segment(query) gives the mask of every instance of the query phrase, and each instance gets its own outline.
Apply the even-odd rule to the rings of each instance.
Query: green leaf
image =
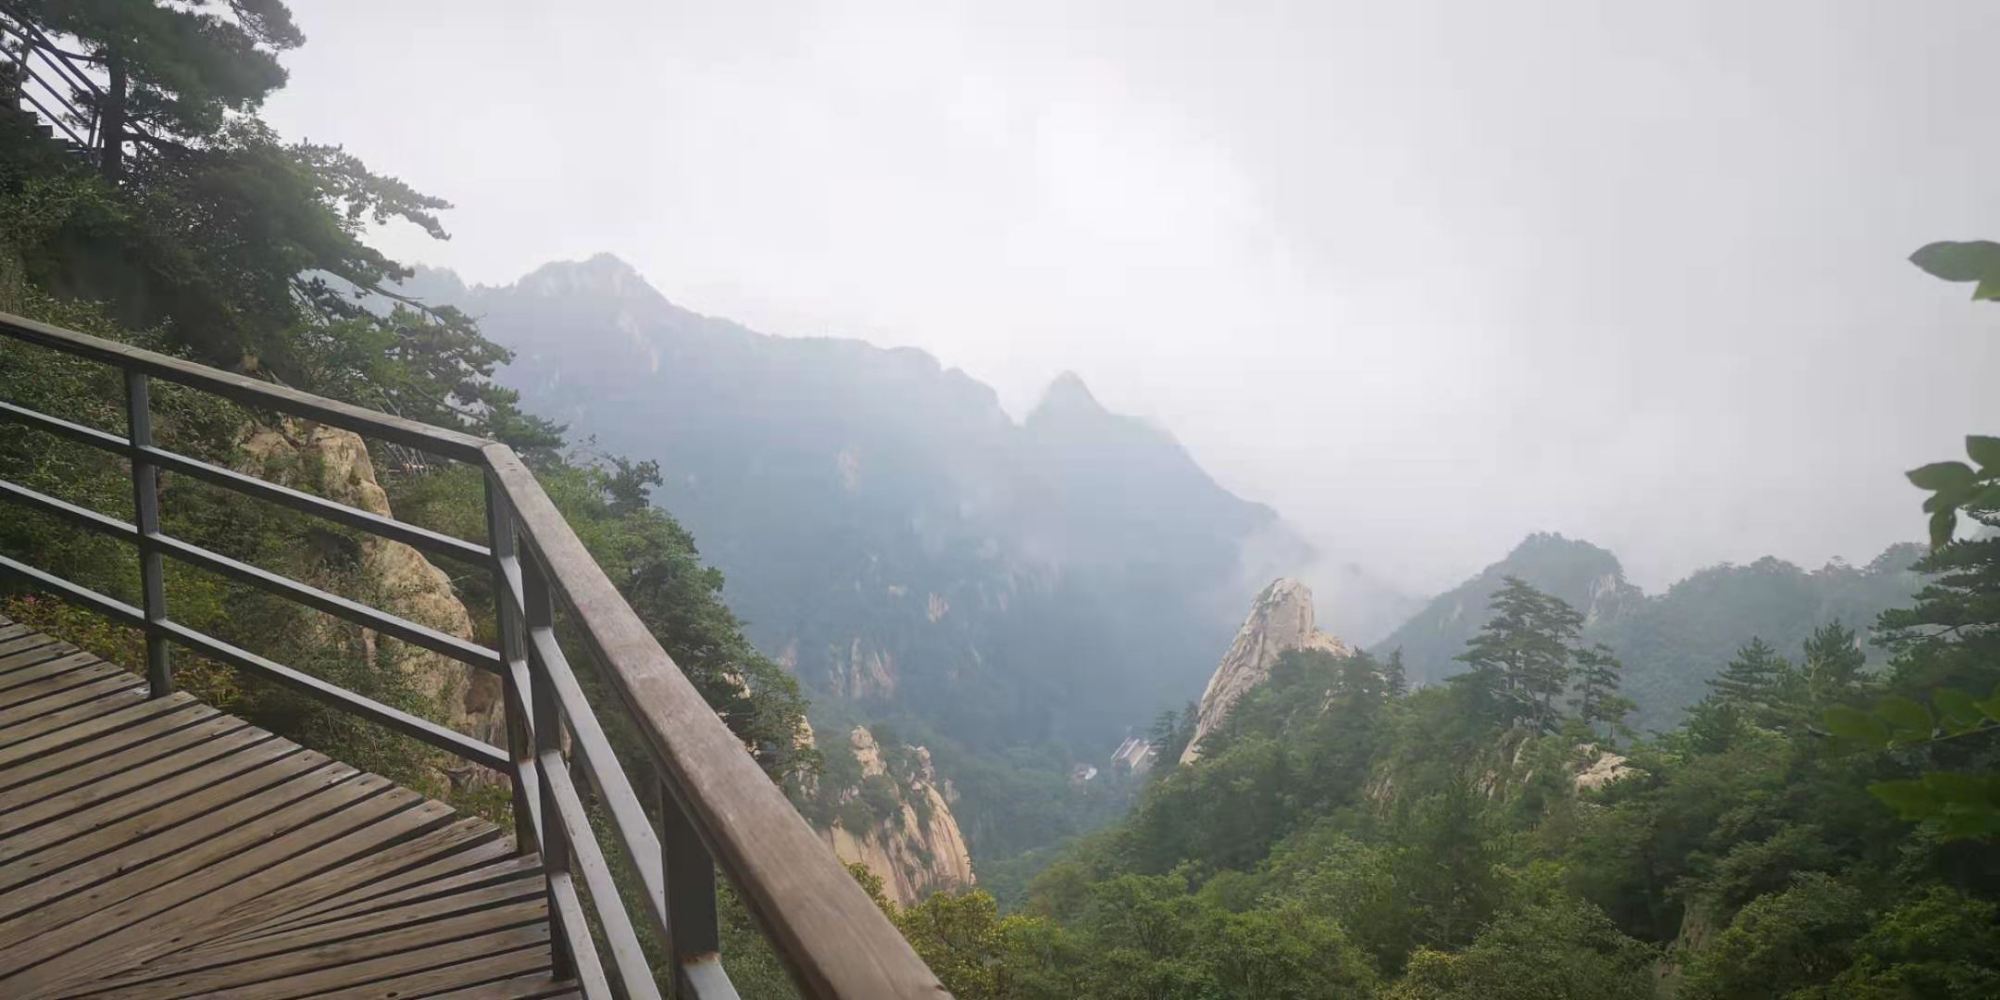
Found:
[[[1962,462],[1949,461],[1928,464],[1907,472],[1907,477],[1912,484],[1922,489],[1940,492],[1957,492],[1970,490],[1976,483],[1977,477],[1973,469]]]
[[[1963,504],[1966,509],[1977,511],[1992,511],[2000,508],[2000,484],[1987,486],[1980,490]],[[1943,495],[1933,495],[1939,498]]]
[[[2000,694],[1993,698],[1977,702],[1973,704],[1986,718],[2000,723]]]
[[[1976,435],[1968,435],[1966,439],[1967,453],[1980,468],[1990,473],[2000,469],[2000,437]]]
[[[1928,739],[1934,734],[1935,726],[1931,714],[1923,705],[1907,697],[1892,696],[1881,701],[1875,708],[1875,714],[1888,723],[1896,740],[1903,743],[1913,743]]]
[[[1901,818],[1908,820],[1923,820],[1937,813],[1938,805],[1926,783],[1920,780],[1901,780],[1872,783],[1868,787],[1868,791],[1896,811]]]
[[[2000,300],[2000,276],[1989,275],[1981,279],[1975,287],[1973,297],[1975,301],[1989,301]]]
[[[1947,508],[1936,511],[1932,516],[1930,522],[1930,540],[1933,548],[1941,548],[1951,541],[1956,528],[1957,517],[1955,509]]]
[[[1971,241],[1965,242],[1941,241],[1924,246],[1911,255],[1910,261],[1924,271],[1943,280],[1957,282],[1980,281],[2000,275],[2000,244],[1989,241]]]
[[[1828,732],[1840,739],[1872,749],[1884,748],[1891,743],[1891,734],[1887,725],[1875,716],[1849,706],[1834,706],[1823,714],[1823,721]]]
[[[1950,688],[1939,688],[1933,692],[1932,701],[1937,710],[1943,728],[1951,735],[1957,735],[1977,729],[1984,722],[1984,715],[1974,697],[1968,692]]]

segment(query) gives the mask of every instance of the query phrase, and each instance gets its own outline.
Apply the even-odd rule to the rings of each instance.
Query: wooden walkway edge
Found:
[[[183,694],[149,701],[143,679],[76,648],[0,617],[0,997],[168,998],[484,998],[518,1000],[576,996],[574,983],[551,978],[545,881],[536,857],[518,855],[500,829],[216,711]]]

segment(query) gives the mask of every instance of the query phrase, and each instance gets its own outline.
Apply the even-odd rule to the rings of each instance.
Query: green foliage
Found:
[[[1779,649],[1794,651],[1819,628],[1838,621],[1860,628],[1886,610],[1906,605],[1924,580],[1910,568],[1922,557],[1921,546],[1894,545],[1866,565],[1851,566],[1837,561],[1810,572],[1770,557],[1743,565],[1719,565],[1700,570],[1661,593],[1647,595],[1625,582],[1615,557],[1585,542],[1537,534],[1473,579],[1438,598],[1377,647],[1378,652],[1401,649],[1412,679],[1432,684],[1463,667],[1456,658],[1484,621],[1464,610],[1485,606],[1509,575],[1588,613],[1578,644],[1602,644],[1614,650],[1622,664],[1621,693],[1636,705],[1629,724],[1638,731],[1671,729],[1710,692],[1706,683],[1741,646],[1758,636]],[[1855,647],[1865,663],[1879,669],[1888,657],[1869,641]]]
[[[1854,941],[1867,931],[1870,921],[1862,891],[1827,874],[1807,874],[1789,888],[1756,899],[1743,908],[1713,942],[1691,957],[1678,996],[1687,1000],[1745,1000],[1783,996],[1831,981],[1852,963]]]
[[[1529,726],[1540,732],[1553,731],[1558,718],[1558,702],[1570,681],[1572,652],[1570,648],[1583,624],[1583,616],[1563,601],[1538,590],[1517,577],[1508,576],[1490,602],[1490,617],[1480,632],[1467,642],[1467,650],[1457,658],[1471,667],[1460,679],[1516,726]]]
[[[1508,911],[1491,922],[1468,947],[1456,953],[1422,949],[1412,955],[1404,978],[1385,995],[1386,1000],[1649,1000],[1653,995],[1652,950],[1624,935],[1596,907],[1575,898],[1558,898]]]
[[[1941,241],[1924,246],[1911,255],[1910,261],[1928,273],[1947,281],[1976,283],[1973,293],[1974,300],[2000,300],[2000,244],[1989,241],[1950,242]]]

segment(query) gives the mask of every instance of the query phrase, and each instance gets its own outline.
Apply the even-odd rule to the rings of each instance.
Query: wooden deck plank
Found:
[[[497,830],[480,820],[470,823],[460,821],[411,839],[342,867],[339,880],[321,880],[288,895],[282,902],[285,914],[310,912],[323,903],[367,891],[407,869],[427,868],[471,852],[484,853],[500,840]],[[242,916],[254,918],[245,924],[242,934],[256,934],[258,928],[271,927],[281,919],[275,899],[248,904]]]
[[[11,672],[15,669],[76,650],[76,647],[44,635],[35,635],[37,642],[27,643],[15,641],[8,644],[7,651],[0,654],[0,673]]]
[[[541,878],[531,876],[510,882],[423,901],[395,909],[295,928],[284,933],[214,945],[200,946],[166,956],[115,977],[113,981],[123,984],[161,979],[217,967],[267,959],[328,944],[387,933],[452,918],[464,918],[501,907],[527,905],[537,917],[546,913]],[[429,928],[441,935],[446,927]],[[475,921],[474,926],[487,927]]]
[[[162,879],[146,869],[152,863],[186,850],[194,850],[251,829],[251,824],[268,825],[283,822],[285,807],[358,775],[353,769],[308,751],[286,760],[296,764],[300,773],[284,778],[285,771],[250,772],[214,789],[217,798],[235,793],[241,788],[279,779],[215,810],[192,818],[178,810],[132,817],[112,839],[124,840],[123,847],[88,855],[89,847],[64,847],[35,854],[23,862],[25,882],[18,880],[14,871],[0,870],[0,921],[73,892],[121,878],[130,879],[121,887],[106,887],[103,891],[133,893]],[[154,826],[171,821],[176,825],[153,833]],[[216,849],[227,850],[230,840],[222,840]]]
[[[429,863],[399,875],[372,881],[360,888],[339,894],[321,903],[292,910],[284,918],[254,929],[245,936],[282,932],[298,926],[345,919],[356,914],[414,902],[523,877],[541,878],[539,858],[515,856],[505,840],[495,840]]]
[[[580,996],[575,982],[570,980],[555,980],[547,971],[511,979],[465,987],[428,995],[428,1000],[567,1000]]]
[[[45,773],[47,769],[38,767],[63,751],[128,728],[134,731],[126,735],[149,738],[157,732],[173,728],[180,722],[165,717],[183,712],[203,717],[217,713],[182,694],[160,699],[151,699],[64,729],[16,744],[0,751],[0,770],[11,778],[21,774]]]
[[[160,733],[150,740],[144,740],[88,761],[89,766],[70,766],[30,780],[15,782],[5,774],[0,775],[0,785],[7,785],[9,797],[31,802],[50,799],[75,789],[88,786],[102,774],[117,774],[229,734],[250,729],[238,719],[217,713],[203,717],[191,724]],[[10,816],[0,817],[0,829],[11,830],[17,827]]]
[[[184,996],[212,996],[226,991],[316,974],[339,973],[342,969],[373,960],[381,962],[384,976],[426,969],[448,963],[430,954],[440,944],[485,936],[541,922],[545,913],[531,904],[515,904],[449,916],[411,926],[386,928],[378,932],[331,941],[308,942],[306,946],[130,983],[103,995],[105,1000],[153,995]],[[311,993],[310,986],[290,991],[290,996]],[[273,986],[271,995],[283,995]]]
[[[535,961],[547,966],[549,933],[546,923],[536,923],[484,935],[404,950],[388,955],[346,963],[341,966],[252,984],[237,989],[199,994],[214,1000],[264,1000],[273,996],[300,997],[408,996],[397,989],[382,995],[371,991],[367,986],[349,987],[404,975],[447,968],[476,959],[470,969],[453,969],[448,978],[461,982],[469,975],[475,979],[498,964],[501,956],[515,952],[530,969]]]
[[[545,929],[540,933],[544,940],[498,954],[480,955],[469,960],[359,986],[310,994],[316,1000],[396,1000],[400,998],[433,996],[440,989],[449,989],[490,976],[503,982],[518,981],[504,978],[524,973],[541,973],[530,977],[561,992],[564,987],[549,976],[550,955]],[[493,983],[495,989],[486,996],[519,996],[523,994],[498,989],[499,983]],[[549,992],[527,992],[527,996],[549,996]]]
[[[145,685],[137,683],[118,683],[114,678],[103,682],[107,686],[102,693],[84,702],[60,709],[46,711],[9,723],[0,722],[0,747],[5,747],[83,721],[131,706],[146,698]]]
[[[40,676],[21,673],[37,667],[51,660],[75,656],[95,657],[81,652],[67,643],[52,642],[39,646],[29,647],[0,657],[0,683],[10,684],[26,676]]]
[[[121,673],[117,676],[104,676],[88,684],[70,688],[33,703],[0,710],[0,727],[10,727],[20,722],[38,718],[45,714],[88,703],[118,691],[132,691],[144,695],[147,691],[144,683],[138,676]]]
[[[13,848],[19,853],[0,864],[0,886],[9,885],[16,872],[43,875],[71,863],[119,849],[134,840],[150,837],[185,821],[193,820],[243,794],[261,790],[318,767],[325,761],[304,756],[297,748],[255,729],[245,729],[192,749],[212,758],[167,780],[148,783],[132,794],[74,811],[43,828],[30,828],[0,842],[0,850]],[[71,795],[83,795],[96,790],[87,785]],[[187,763],[168,759],[177,766]]]
[[[0,707],[14,707],[101,678],[130,673],[106,663],[87,652],[77,652],[36,664],[29,669],[15,672],[0,678]]]
[[[297,747],[252,727],[238,725],[205,739],[192,739],[147,761],[115,769],[94,767],[72,769],[89,780],[62,794],[52,795],[0,818],[0,865],[27,852],[32,844],[44,845],[85,836],[137,812],[142,812],[269,760],[297,751]],[[217,729],[236,720],[216,715]],[[32,831],[43,822],[56,824],[46,831]],[[59,780],[62,774],[44,780]]]
[[[330,996],[403,998],[435,995],[530,1000],[574,994],[576,983],[551,979],[546,890],[538,858],[516,854],[504,831],[201,705],[183,693],[151,701],[139,676],[0,617],[0,997]]]

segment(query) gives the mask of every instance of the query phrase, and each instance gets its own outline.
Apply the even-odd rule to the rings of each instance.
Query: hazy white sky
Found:
[[[341,142],[375,166],[455,202],[448,245],[390,232],[391,250],[489,283],[509,281],[543,261],[611,251],[631,261],[673,300],[775,333],[846,335],[920,347],[992,384],[1018,413],[1059,370],[1076,369],[1109,406],[1163,422],[1230,488],[1278,507],[1329,552],[1415,589],[1443,587],[1502,554],[1528,530],[1557,530],[1611,547],[1651,587],[1705,564],[1775,554],[1811,565],[1920,536],[1923,518],[1899,470],[1957,453],[1964,432],[2000,429],[2000,314],[1902,261],[1930,239],[2000,237],[2000,3],[1965,2],[1339,3],[669,3],[656,0],[292,0],[308,41],[268,116],[289,136]]]

